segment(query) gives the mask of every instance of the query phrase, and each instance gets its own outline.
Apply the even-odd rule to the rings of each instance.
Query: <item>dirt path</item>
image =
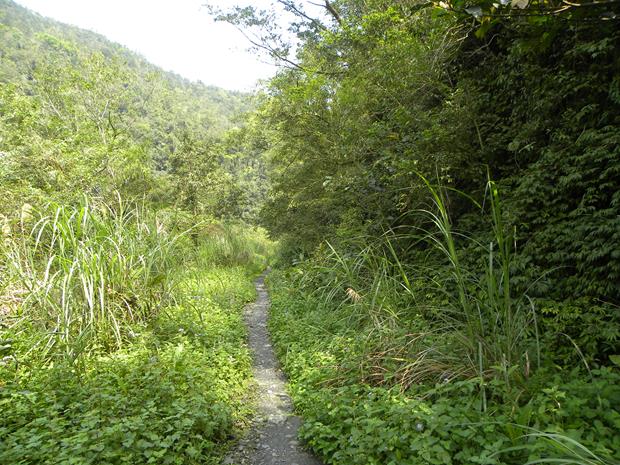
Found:
[[[302,448],[297,439],[297,432],[302,420],[292,414],[292,401],[286,392],[284,375],[279,368],[267,331],[267,320],[269,305],[268,295],[264,285],[265,272],[255,283],[258,294],[257,301],[246,309],[245,319],[249,332],[249,346],[253,353],[254,365],[253,371],[258,387],[258,413],[249,432],[228,455],[222,463],[225,465],[321,465],[320,461]]]

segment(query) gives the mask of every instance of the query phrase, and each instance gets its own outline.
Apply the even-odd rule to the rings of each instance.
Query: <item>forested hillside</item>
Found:
[[[241,153],[224,144],[225,132],[241,124],[241,113],[251,107],[251,96],[190,82],[174,74],[163,72],[139,56],[99,35],[41,17],[7,0],[0,3],[0,71],[2,118],[0,149],[2,155],[0,195],[15,201],[5,203],[0,210],[6,215],[26,202],[33,204],[51,200],[67,202],[88,194],[110,198],[116,191],[124,198],[145,198],[162,206],[176,206],[193,213],[232,214],[251,210],[256,198],[243,199],[235,177],[237,170],[253,166],[254,160],[239,159]]]
[[[229,436],[246,421],[252,407],[245,403],[251,381],[250,363],[241,316],[243,305],[254,298],[253,277],[265,267],[271,246],[263,231],[241,221],[253,221],[266,188],[262,163],[245,136],[249,130],[241,112],[253,108],[252,96],[193,83],[155,67],[137,55],[99,35],[41,17],[9,1],[0,0],[0,464],[216,463]]]

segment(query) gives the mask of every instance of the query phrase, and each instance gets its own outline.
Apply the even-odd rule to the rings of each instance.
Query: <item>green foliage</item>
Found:
[[[499,25],[505,24],[508,20],[514,24],[539,27],[553,27],[558,23],[558,18],[565,23],[576,22],[596,22],[602,24],[610,19],[616,19],[618,11],[617,4],[613,2],[602,3],[598,2],[580,1],[568,3],[556,0],[502,0],[498,2],[487,0],[466,1],[462,0],[447,0],[438,3],[436,7],[450,11],[457,16],[464,22],[474,22],[476,29],[475,33],[476,37],[483,37]],[[547,44],[553,39],[548,36],[542,35],[542,42]],[[440,10],[438,14],[445,13]]]
[[[534,3],[523,11],[516,5],[493,5],[512,14],[482,19],[487,35],[474,34],[461,17],[429,5],[375,1],[361,3],[342,0],[332,5],[339,14],[338,21],[310,27],[302,17],[298,26],[308,28],[308,38],[303,39],[294,64],[271,81],[258,116],[264,127],[260,137],[269,142],[271,189],[262,216],[263,224],[281,241],[287,262],[311,255],[321,241],[367,234],[376,238],[389,228],[398,230],[423,226],[409,214],[426,203],[427,192],[416,172],[483,201],[487,167],[504,193],[503,223],[515,231],[516,252],[512,265],[516,292],[558,300],[589,298],[618,303],[618,218],[618,91],[618,33],[612,21],[600,21],[598,16],[583,18],[578,12],[618,8],[613,5],[567,6],[567,15],[533,14],[534,9],[548,2]],[[488,229],[471,203],[449,194],[446,205],[456,228],[485,243]],[[448,5],[459,11],[476,6],[480,1]],[[247,23],[252,11],[245,11],[241,23]],[[260,27],[265,18],[250,26]],[[416,261],[415,252],[406,261]]]
[[[616,2],[522,2],[460,1],[432,3],[342,0],[324,3],[331,19],[316,20],[284,1],[298,17],[292,30],[301,41],[296,53],[284,45],[270,16],[251,8],[235,8],[219,18],[252,30],[259,44],[286,67],[270,82],[257,117],[263,128],[257,139],[267,141],[271,186],[261,217],[264,225],[282,244],[281,262],[290,277],[276,277],[272,331],[292,384],[296,405],[307,419],[303,438],[330,463],[607,463],[617,458],[616,370],[601,368],[617,359],[618,347],[618,166],[618,31]],[[421,418],[420,432],[413,429],[414,419]],[[604,394],[592,397],[590,385]]]
[[[620,278],[619,231],[619,34],[616,2],[522,2],[458,1],[429,4],[383,0],[324,2],[328,18],[313,20],[289,0],[277,2],[297,19],[289,31],[301,41],[297,49],[288,44],[269,12],[237,7],[218,18],[257,30],[258,45],[286,65],[261,94],[258,110],[232,131],[231,111],[250,106],[245,99],[165,74],[98,36],[32,16],[6,0],[0,0],[0,179],[2,243],[0,295],[0,461],[14,463],[214,463],[220,446],[248,410],[241,402],[249,375],[239,309],[253,295],[247,275],[265,266],[274,249],[263,230],[213,218],[259,219],[282,244],[281,263],[298,265],[274,276],[271,328],[299,410],[307,419],[301,435],[329,464],[477,463],[486,464],[573,463],[606,464],[618,461],[619,393],[618,362]],[[29,203],[38,208],[52,200],[64,206],[34,218]],[[103,201],[104,208],[79,203],[84,192]],[[112,202],[118,194],[141,209],[129,210]],[[171,287],[181,257],[184,271]],[[174,233],[190,231],[176,246]]]
[[[394,367],[388,364],[379,367],[388,383],[378,383],[368,370],[373,366],[359,366],[359,360],[375,354],[374,363],[387,362],[395,353],[387,352],[376,333],[381,329],[371,325],[351,325],[352,319],[358,317],[359,308],[325,302],[322,297],[298,291],[296,280],[287,279],[284,274],[276,274],[270,279],[273,296],[273,311],[270,324],[277,349],[290,380],[295,404],[305,418],[302,437],[329,464],[481,463],[503,464],[543,463],[547,460],[584,456],[584,451],[569,441],[574,441],[600,458],[587,463],[611,463],[618,458],[617,430],[620,425],[620,413],[617,409],[619,375],[617,369],[593,370],[589,377],[577,373],[540,371],[518,389],[510,388],[500,377],[487,381],[482,388],[479,379],[456,381],[445,378],[437,384],[423,382],[410,385],[404,391],[396,378],[389,379]],[[555,435],[560,443],[564,436],[569,447],[558,449],[558,443],[546,440]],[[384,329],[383,336],[392,337],[398,333]],[[482,389],[486,389],[487,403],[483,409]],[[405,344],[406,338],[401,336],[395,346]],[[418,319],[418,331],[424,327]]]
[[[497,186],[489,181],[493,239],[488,246],[482,246],[454,230],[447,211],[445,189],[427,185],[431,200],[429,208],[418,210],[418,215],[429,220],[430,228],[401,234],[388,231],[379,240],[361,236],[356,242],[341,244],[340,251],[328,243],[328,250],[318,252],[311,260],[299,267],[301,291],[310,293],[330,305],[351,307],[348,321],[356,328],[372,328],[373,336],[368,343],[376,347],[359,361],[358,373],[365,372],[365,379],[378,383],[397,383],[405,389],[418,382],[437,382],[448,379],[478,378],[483,380],[501,377],[509,388],[512,383],[520,384],[541,365],[541,348],[535,303],[525,295],[511,292],[511,267],[514,254],[513,243],[501,219],[501,202]],[[480,259],[471,266],[462,264],[455,244],[458,239],[473,242]],[[439,253],[420,256],[414,264],[406,261],[407,254],[400,246],[414,242],[423,242]],[[485,409],[486,395],[483,387],[481,394]]]
[[[53,206],[40,213],[25,205],[18,219],[2,218],[0,317],[0,463],[218,463],[225,443],[251,412],[247,393],[251,376],[249,354],[245,346],[246,335],[241,316],[243,305],[255,297],[251,277],[267,263],[272,245],[259,230],[245,231],[241,225],[197,225],[191,233],[178,233],[177,215],[155,214],[144,208],[130,207],[121,201],[111,205],[86,199],[81,207]]]
[[[200,249],[198,260],[205,264],[214,264],[222,266],[245,266],[258,273],[266,268],[275,251],[274,243],[267,238],[266,233],[262,228],[253,228],[239,224],[212,224],[206,226],[203,232],[205,235],[204,244]]]
[[[217,463],[223,444],[249,412],[244,402],[251,374],[249,353],[244,346],[245,332],[241,318],[241,308],[255,296],[251,281],[243,268],[188,268],[182,275],[175,295],[178,305],[165,308],[158,319],[148,326],[132,325],[134,341],[122,350],[88,359],[83,371],[76,373],[74,366],[62,364],[34,369],[20,365],[6,364],[0,367],[0,462],[5,463],[132,463],[159,463],[180,464]]]
[[[25,331],[42,337],[31,350],[46,359],[61,357],[73,362],[84,353],[95,349],[121,347],[128,337],[130,325],[146,324],[158,315],[160,307],[165,306],[172,287],[171,271],[178,248],[174,234],[165,231],[165,226],[155,217],[143,209],[126,206],[120,198],[116,204],[97,204],[85,199],[80,207],[74,208],[52,205],[37,213],[25,208],[12,231],[8,228],[0,249],[10,285],[9,293],[20,297],[17,311],[18,317],[11,330],[17,333]]]
[[[284,71],[272,81],[267,92],[269,97],[262,113],[267,140],[271,143],[268,155],[271,162],[271,194],[264,209],[263,221],[270,231],[293,249],[289,254],[310,253],[323,239],[330,238],[351,218],[357,218],[357,230],[369,229],[372,235],[381,234],[383,226],[392,224],[414,204],[411,198],[422,185],[415,171],[431,177],[437,164],[447,169],[450,156],[462,146],[448,131],[436,128],[439,122],[444,123],[446,113],[462,116],[459,107],[443,105],[443,99],[452,100],[445,65],[455,50],[454,41],[461,35],[449,18],[436,22],[428,10],[411,15],[399,6],[375,9],[369,6],[367,14],[359,18],[353,18],[341,28],[325,31],[323,41],[310,43],[302,56],[308,71],[296,69]],[[430,138],[441,139],[449,138],[450,150],[427,151],[426,147],[437,143]]]
[[[604,23],[580,23],[563,25],[559,23],[542,27],[505,25],[487,49],[480,49],[480,41],[467,40],[462,59],[457,62],[462,84],[475,102],[481,145],[477,161],[489,164],[496,178],[506,187],[506,212],[510,221],[517,229],[519,272],[531,279],[546,274],[529,293],[560,299],[588,296],[617,301],[618,291],[618,258],[613,245],[617,242],[617,190],[612,187],[618,185],[618,136],[616,128],[619,111],[618,102],[611,98],[618,69],[618,32]],[[540,34],[550,36],[549,45],[539,43]]]
[[[251,373],[241,309],[255,294],[251,279],[265,264],[271,245],[258,231],[244,232],[241,226],[210,225],[228,235],[221,237],[201,231],[194,246],[186,234],[176,234],[168,217],[119,202],[110,206],[85,199],[82,207],[52,206],[40,214],[26,207],[17,221],[4,218],[0,265],[3,272],[0,297],[0,463],[217,463],[226,442],[252,411],[247,401]],[[214,244],[231,243],[235,233],[235,255],[225,255],[231,247],[219,248]]]
[[[226,132],[240,124],[238,113],[248,109],[251,103],[247,95],[188,82],[175,75],[163,72],[127,50],[97,35],[41,18],[9,1],[0,2],[2,33],[0,75],[0,194],[11,199],[0,207],[2,214],[12,213],[25,202],[40,206],[51,200],[64,204],[78,203],[83,193],[113,201],[118,191],[126,200],[141,201],[145,199],[158,206],[183,208],[194,214],[204,214],[218,218],[240,216],[233,198],[251,185],[257,154],[237,153],[238,165],[227,164],[225,153],[228,147]],[[251,169],[236,181],[235,175],[241,165]]]
[[[546,339],[545,344],[553,355],[555,362],[565,366],[574,366],[583,363],[608,363],[608,359],[617,353],[620,336],[619,314],[616,307],[583,299],[572,302],[560,303],[552,301],[543,301],[539,302],[541,318],[541,331]]]
[[[241,314],[243,306],[255,297],[251,278],[268,264],[274,247],[262,229],[250,227],[232,218],[254,221],[262,199],[260,150],[249,151],[236,113],[250,107],[248,96],[192,83],[150,65],[140,57],[98,35],[42,18],[7,0],[0,0],[0,196],[4,199],[0,207],[0,464],[119,464],[218,464],[227,441],[246,423],[252,407],[248,402],[251,373]]]

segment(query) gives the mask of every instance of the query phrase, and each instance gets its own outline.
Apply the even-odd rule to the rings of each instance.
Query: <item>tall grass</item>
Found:
[[[424,179],[432,198],[433,209],[421,211],[433,222],[437,232],[426,231],[425,237],[436,246],[448,261],[452,275],[441,283],[444,288],[451,286],[458,290],[458,299],[450,299],[449,304],[440,315],[444,316],[444,322],[452,326],[467,356],[467,363],[472,367],[477,366],[481,379],[489,371],[499,371],[509,385],[510,379],[509,372],[518,367],[524,376],[528,376],[534,367],[540,365],[540,349],[537,336],[536,314],[532,301],[524,294],[517,296],[511,294],[511,266],[514,254],[514,241],[503,222],[499,191],[494,182],[489,180],[487,186],[492,224],[492,239],[486,248],[486,266],[482,269],[467,270],[460,262],[450,218],[441,189],[434,187]],[[472,242],[470,238],[460,234],[461,239]]]
[[[233,224],[212,223],[200,228],[200,246],[196,259],[205,266],[248,266],[258,271],[266,267],[274,253],[275,243],[269,240],[264,229],[243,224]]]
[[[517,429],[523,429],[528,432],[520,437],[521,444],[497,451],[497,455],[507,452],[520,451],[527,451],[529,456],[524,465],[537,465],[551,463],[562,465],[619,465],[620,463],[607,455],[598,454],[576,439],[566,434],[555,432],[546,432],[522,425],[515,424],[511,425]]]
[[[80,355],[96,349],[111,350],[121,347],[126,340],[132,337],[134,325],[145,324],[157,314],[160,307],[165,304],[173,285],[171,273],[178,236],[168,233],[154,214],[139,206],[128,206],[120,198],[112,205],[85,200],[78,206],[72,207],[51,204],[41,210],[23,213],[15,231],[3,242],[2,249],[11,294],[20,296],[16,312],[12,314],[13,331],[27,332],[33,335],[31,353],[49,360],[60,357],[74,362]]]
[[[301,286],[314,291],[324,301],[339,308],[349,308],[343,315],[356,325],[369,324],[369,332],[374,338],[362,372],[374,371],[379,375],[392,371],[392,378],[405,388],[414,383],[428,381],[445,381],[455,378],[480,378],[483,401],[482,408],[486,408],[485,382],[490,378],[499,377],[510,387],[513,380],[527,378],[541,361],[535,308],[526,295],[512,295],[510,271],[514,253],[514,242],[502,218],[502,203],[497,186],[490,180],[487,186],[491,239],[487,245],[480,244],[454,229],[448,208],[447,191],[423,179],[429,194],[429,207],[412,212],[418,223],[430,226],[387,232],[379,239],[360,238],[347,244],[340,250],[329,244],[300,281]],[[463,265],[460,250],[472,245],[479,251],[482,265],[475,267]],[[406,250],[412,244],[419,250],[423,243],[425,252],[412,255]]]

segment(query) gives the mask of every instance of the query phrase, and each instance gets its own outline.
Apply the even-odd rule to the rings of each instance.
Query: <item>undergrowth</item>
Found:
[[[406,358],[390,360],[390,354],[384,351],[381,360],[377,354],[385,337],[392,346],[407,345],[407,331],[405,327],[379,336],[371,325],[357,326],[351,323],[359,309],[350,304],[340,306],[326,305],[319,298],[299,293],[295,281],[280,271],[270,278],[273,303],[270,324],[278,354],[289,377],[294,403],[305,420],[301,436],[328,464],[465,464],[474,463],[497,464],[523,464],[536,459],[565,456],[567,461],[557,463],[615,463],[620,445],[617,432],[620,427],[620,373],[614,368],[595,369],[588,375],[578,369],[566,370],[541,369],[524,384],[509,387],[502,378],[492,378],[484,382],[487,403],[484,407],[480,380],[475,377],[455,380],[418,382],[403,389],[396,375]],[[569,441],[577,441],[602,460],[572,462],[567,460],[584,454],[589,460],[593,458]],[[558,452],[557,443],[546,440],[542,433],[558,433],[567,447]]]
[[[301,436],[328,464],[498,464],[552,463],[607,464],[618,463],[620,446],[620,372],[612,360],[602,365],[601,358],[543,319],[558,303],[544,302],[545,313],[525,291],[514,292],[511,287],[514,251],[510,228],[504,225],[498,188],[490,181],[488,222],[494,239],[482,244],[452,228],[444,190],[428,184],[430,205],[415,212],[429,226],[408,231],[389,231],[377,240],[362,238],[337,245],[325,244],[311,259],[274,274],[270,279],[273,302],[270,324],[278,354],[290,379],[295,406],[306,419]],[[578,356],[576,365],[558,364],[554,360],[570,350]],[[480,254],[480,260],[462,260],[464,251]],[[566,337],[561,353],[557,354],[557,338]],[[607,344],[618,347],[613,334]]]
[[[88,202],[78,207],[51,206],[40,212],[30,210],[12,221],[4,231],[2,255],[3,278],[0,323],[0,464],[135,464],[146,463],[179,464],[217,463],[227,441],[246,421],[250,408],[246,401],[251,374],[241,310],[255,295],[252,279],[266,264],[271,246],[258,229],[236,236],[235,232],[242,232],[242,226],[216,225],[191,241],[185,232],[172,230],[152,212]]]

